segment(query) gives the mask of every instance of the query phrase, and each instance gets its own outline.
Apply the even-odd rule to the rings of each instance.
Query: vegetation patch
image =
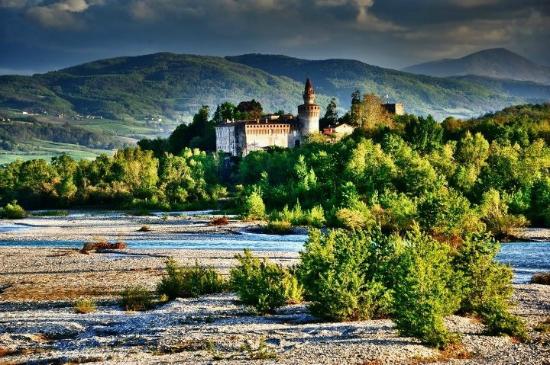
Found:
[[[32,212],[32,216],[43,217],[64,217],[69,215],[69,211],[67,210],[46,210],[44,211],[38,211]]]
[[[250,250],[245,250],[243,254],[237,255],[238,265],[231,270],[231,276],[230,283],[231,287],[237,294],[240,300],[244,303],[253,306],[260,314],[271,313],[276,309],[286,304],[293,303],[299,303],[302,299],[302,288],[297,279],[289,270],[279,265],[253,256]]]
[[[539,273],[535,273],[531,279],[531,283],[536,284],[550,285],[550,272],[541,272]]]
[[[166,270],[167,274],[162,279],[157,288],[157,292],[161,295],[165,295],[170,299],[174,299],[178,297],[197,297],[201,295],[224,292],[227,288],[227,282],[215,269],[206,266],[202,266],[197,263],[192,267],[182,267],[171,257],[166,264]]]
[[[122,291],[120,295],[121,295],[120,303],[123,308],[127,311],[144,311],[152,308],[154,304],[153,299],[154,299],[153,295],[150,291],[145,288],[141,286],[132,286],[134,287],[129,287]]]
[[[80,253],[87,254],[93,251],[97,252],[101,252],[105,250],[119,250],[128,248],[125,242],[120,241],[112,243],[102,239],[94,242],[85,243],[83,247],[80,251]]]
[[[7,203],[4,207],[0,207],[0,218],[5,219],[21,219],[26,218],[28,214],[23,207],[21,207],[15,200],[10,203]]]
[[[97,311],[96,310],[96,304],[92,299],[86,298],[85,298],[77,300],[74,304],[74,309],[75,313],[82,314],[86,314]]]
[[[141,227],[136,231],[141,232],[149,232],[153,230],[150,227],[150,226],[145,225]]]
[[[228,225],[229,223],[229,219],[225,216],[221,216],[223,217],[217,217],[212,219],[209,223],[209,225],[214,226],[219,226]]]

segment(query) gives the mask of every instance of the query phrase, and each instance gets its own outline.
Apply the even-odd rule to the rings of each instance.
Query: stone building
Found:
[[[303,96],[304,104],[298,106],[298,116],[289,115],[269,115],[260,119],[252,120],[228,121],[216,126],[216,149],[234,156],[242,156],[246,155],[252,151],[264,149],[271,146],[276,146],[288,148],[292,148],[298,146],[308,134],[319,133],[320,106],[315,103],[315,93],[311,81],[307,79]]]
[[[392,115],[404,115],[405,113],[404,105],[401,103],[385,103],[387,104],[382,104],[382,105],[387,112]]]

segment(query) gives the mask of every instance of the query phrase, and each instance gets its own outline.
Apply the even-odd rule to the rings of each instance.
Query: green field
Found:
[[[112,154],[114,152],[110,150],[93,149],[82,146],[71,144],[58,143],[40,140],[32,140],[28,145],[28,150],[22,151],[10,151],[0,150],[0,164],[9,163],[16,160],[44,159],[48,160],[63,153],[65,153],[76,159],[92,159],[102,153]]]

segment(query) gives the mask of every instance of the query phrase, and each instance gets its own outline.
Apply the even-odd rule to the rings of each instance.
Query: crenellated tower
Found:
[[[303,95],[304,104],[298,106],[298,115],[301,126],[301,132],[302,136],[304,136],[313,133],[318,133],[319,131],[320,108],[315,102],[315,92],[313,88],[312,84],[309,78],[306,80],[305,89]]]

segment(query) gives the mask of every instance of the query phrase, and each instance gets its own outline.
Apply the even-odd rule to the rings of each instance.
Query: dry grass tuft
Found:
[[[145,225],[143,226],[136,231],[141,232],[149,232],[153,230],[149,227],[150,226]]]
[[[531,281],[531,283],[535,284],[550,285],[550,272],[542,272],[538,273],[535,273],[532,278]]]
[[[92,242],[85,243],[83,247],[80,251],[80,253],[87,254],[92,251],[99,252],[103,250],[113,249],[117,250],[118,249],[123,249],[127,248],[127,243],[120,241],[114,243],[110,243],[105,239],[101,239],[96,241]]]
[[[415,357],[408,363],[411,365],[417,365],[434,363],[443,362],[447,362],[453,360],[465,360],[470,359],[474,356],[460,343],[455,343],[449,345],[439,352],[438,354],[431,357]]]
[[[95,302],[91,299],[85,298],[81,299],[80,299],[75,302],[74,307],[75,313],[81,314],[85,314],[93,312],[96,310],[96,306]]]
[[[213,218],[209,223],[209,225],[214,226],[218,226],[225,225],[229,224],[229,221],[227,217],[226,216],[222,216],[222,217]]]

